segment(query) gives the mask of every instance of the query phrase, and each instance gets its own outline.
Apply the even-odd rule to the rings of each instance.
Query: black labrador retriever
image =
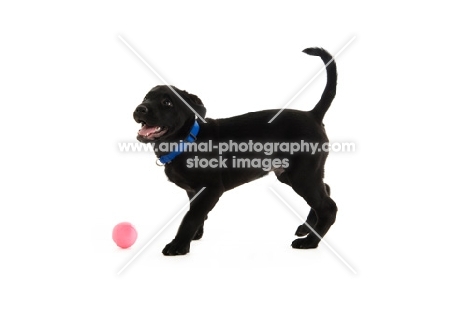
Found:
[[[273,171],[281,182],[291,186],[297,194],[303,197],[311,208],[306,222],[297,228],[296,235],[302,237],[293,241],[292,247],[300,249],[316,248],[335,220],[337,211],[336,203],[330,198],[330,188],[323,182],[324,174],[324,165],[329,152],[325,151],[312,153],[308,150],[296,150],[300,142],[301,149],[312,144],[319,145],[329,142],[322,121],[335,96],[337,77],[336,65],[332,56],[322,48],[308,48],[303,51],[310,55],[319,56],[327,66],[327,84],[320,100],[311,111],[302,111],[287,109],[278,114],[279,110],[268,110],[255,112],[224,119],[204,119],[206,110],[202,102],[197,96],[168,85],[157,86],[150,90],[133,114],[135,121],[142,124],[137,137],[140,142],[153,144],[156,155],[160,164],[164,165],[166,174],[169,180],[185,190],[190,200],[190,208],[183,219],[175,238],[163,250],[163,255],[183,255],[189,252],[191,241],[202,238],[204,221],[224,192],[261,177]]]

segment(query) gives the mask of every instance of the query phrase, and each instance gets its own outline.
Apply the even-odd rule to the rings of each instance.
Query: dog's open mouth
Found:
[[[142,126],[140,130],[138,131],[138,135],[145,138],[149,140],[156,139],[164,135],[168,130],[168,128],[163,126],[150,126],[143,122],[142,121]]]

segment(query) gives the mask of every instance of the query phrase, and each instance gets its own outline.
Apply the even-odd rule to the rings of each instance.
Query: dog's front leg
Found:
[[[187,254],[190,250],[190,243],[194,238],[199,230],[202,226],[208,214],[213,208],[218,201],[220,196],[222,195],[222,190],[206,187],[190,204],[190,210],[187,212],[182,221],[178,231],[173,241],[166,245],[162,252],[165,255],[182,255]],[[189,198],[191,199],[195,196],[195,192],[188,192]]]

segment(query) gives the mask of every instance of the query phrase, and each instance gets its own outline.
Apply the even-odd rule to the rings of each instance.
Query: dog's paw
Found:
[[[318,238],[311,238],[305,237],[307,238],[301,238],[297,239],[292,242],[291,246],[296,249],[304,249],[317,248],[320,241]]]
[[[296,236],[301,237],[307,236],[310,232],[310,229],[306,226],[308,225],[303,224],[299,226],[298,227],[295,233]]]
[[[192,240],[197,240],[201,239],[204,233],[204,229],[203,226],[199,228],[194,236]]]
[[[162,252],[163,254],[167,256],[184,255],[190,252],[190,243],[186,244],[181,243],[174,240],[173,241],[166,245]]]

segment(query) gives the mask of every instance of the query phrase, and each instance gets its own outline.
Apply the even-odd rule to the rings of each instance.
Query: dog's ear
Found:
[[[206,113],[206,109],[204,106],[202,101],[195,95],[189,93],[185,91],[183,91],[184,97],[193,109],[203,118],[205,118]]]
[[[193,103],[192,108],[203,118],[205,118],[206,112],[206,108],[205,108],[203,103],[196,95],[190,94],[189,93],[189,97]]]

